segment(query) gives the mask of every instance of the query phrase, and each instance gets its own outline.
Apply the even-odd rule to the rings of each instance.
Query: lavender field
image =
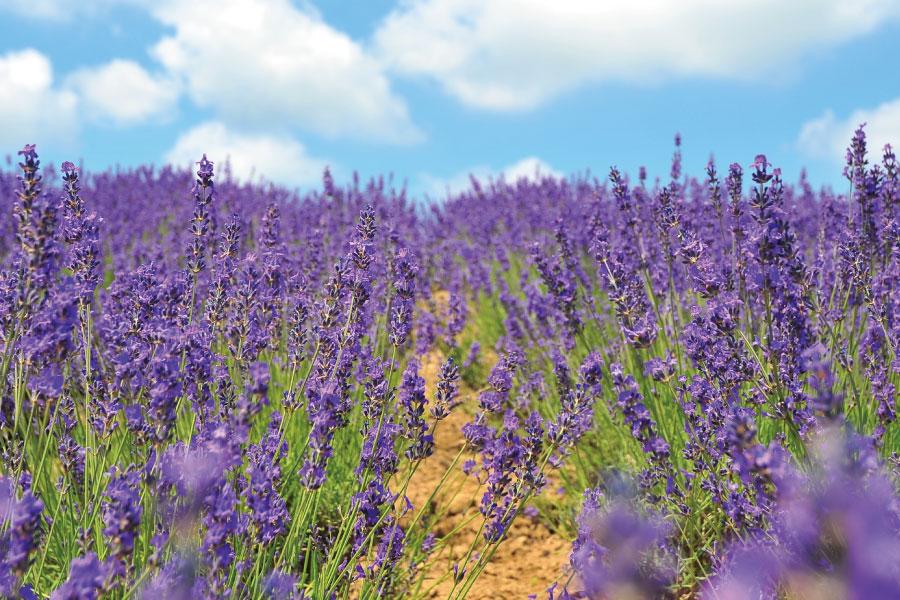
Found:
[[[612,166],[607,176],[478,181],[443,202],[425,203],[388,179],[335,181],[326,169],[320,187],[302,195],[268,184],[239,183],[218,156],[198,156],[194,173],[154,166],[89,173],[68,161],[54,168],[28,144],[0,176],[0,449],[0,595],[13,598],[529,598],[900,598],[900,428],[895,421],[900,373],[900,174],[892,147],[868,148],[862,127],[848,143],[844,190],[816,189],[804,178],[788,183],[763,154],[708,165],[706,172],[684,174],[678,137],[669,174],[625,173]],[[531,560],[528,550],[561,547]]]

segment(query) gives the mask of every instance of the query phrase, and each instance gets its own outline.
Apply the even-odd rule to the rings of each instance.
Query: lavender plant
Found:
[[[292,598],[472,596],[526,512],[574,543],[570,568],[548,575],[552,597],[738,597],[801,594],[836,586],[850,597],[888,597],[898,594],[897,389],[900,384],[900,236],[896,158],[889,145],[873,160],[860,127],[847,150],[847,193],[788,184],[763,155],[718,171],[712,158],[700,180],[683,174],[680,136],[666,183],[612,169],[607,183],[584,178],[478,182],[442,203],[425,207],[382,179],[340,185],[326,170],[321,190],[298,193],[234,181],[204,155],[194,175],[167,167],[87,174],[65,161],[58,187],[31,144],[21,149],[17,172],[0,173],[0,207],[11,219],[0,230],[0,595],[15,597],[92,598]],[[477,488],[466,527],[445,527],[447,499],[461,476]],[[448,455],[440,440],[451,432],[458,444]],[[424,491],[417,473],[438,470]]]

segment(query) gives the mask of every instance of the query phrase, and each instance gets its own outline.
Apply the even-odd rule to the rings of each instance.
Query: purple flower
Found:
[[[381,535],[373,562],[367,569],[367,577],[378,580],[377,592],[379,597],[388,597],[394,595],[390,590],[391,580],[383,575],[391,572],[396,568],[397,563],[403,555],[406,543],[405,535],[401,526],[393,524],[384,528]]]
[[[258,543],[269,544],[286,531],[290,518],[285,501],[278,492],[281,484],[281,470],[280,463],[287,451],[287,444],[280,440],[281,415],[274,411],[267,432],[258,444],[251,445],[246,452],[248,464],[246,468],[247,482],[243,495],[250,512],[249,516]]]
[[[650,377],[657,382],[667,382],[672,378],[675,372],[676,362],[672,356],[668,354],[665,359],[656,357],[652,358],[645,362],[644,367],[644,374]]]
[[[579,370],[579,382],[574,386],[567,386],[561,389],[560,410],[555,420],[549,424],[548,435],[553,447],[552,460],[557,466],[582,436],[589,430],[593,423],[593,408],[600,391],[600,382],[602,378],[603,360],[597,352],[591,352],[585,358]]]
[[[826,590],[851,598],[896,597],[900,592],[900,534],[900,521],[896,491],[882,473],[868,469],[862,470],[854,438],[831,428],[815,439],[811,460],[813,468],[808,476],[793,476],[791,485],[783,487],[781,496],[771,510],[772,525],[770,531],[731,546],[715,577],[704,587],[701,597],[755,598],[783,593],[813,597]]]
[[[110,575],[108,566],[99,560],[96,554],[92,552],[83,556],[73,559],[70,566],[68,579],[56,590],[51,595],[51,600],[93,600],[99,598],[106,587],[106,583]]]
[[[332,442],[336,428],[340,425],[338,410],[341,399],[330,385],[320,389],[312,386],[307,392],[307,409],[311,425],[309,449],[299,474],[303,485],[309,489],[317,489],[324,484],[326,477],[326,468],[329,460],[333,453]]]
[[[204,155],[198,163],[197,178],[194,184],[193,193],[195,206],[190,226],[191,242],[189,247],[187,260],[188,268],[195,278],[206,266],[205,258],[206,252],[206,239],[210,221],[209,213],[207,208],[214,198],[215,190],[213,180],[213,163]]]
[[[392,309],[390,315],[390,339],[392,344],[399,347],[405,344],[411,331],[416,289],[416,279],[418,267],[413,261],[409,250],[404,247],[397,251],[391,266],[391,274],[393,278],[393,286],[396,297],[392,304]]]
[[[334,181],[331,173],[329,167],[326,166],[323,173],[323,190],[326,196],[331,197],[336,197],[336,190],[334,185]]]
[[[143,511],[140,500],[140,472],[136,470],[131,470],[118,475],[113,474],[106,490],[107,501],[103,505],[103,519],[105,524],[104,533],[110,541],[111,551],[110,555],[115,562],[115,568],[120,576],[125,574],[127,567],[131,562],[135,541],[138,535]]]
[[[295,576],[274,569],[264,580],[263,585],[263,592],[266,597],[275,600],[291,600],[298,597],[296,593],[297,579]]]
[[[516,515],[518,502],[528,494],[527,490],[518,484],[526,475],[531,478],[531,484],[538,485],[543,483],[540,479],[539,466],[522,466],[527,453],[518,432],[519,422],[511,410],[504,414],[503,425],[498,431],[492,431],[481,452],[482,470],[486,473],[487,487],[481,500],[480,509],[486,520],[484,535],[487,541],[496,542],[502,539]],[[539,421],[532,421],[530,432],[534,437],[531,441],[533,454],[539,454],[542,441],[542,429]]]
[[[403,374],[398,395],[398,401],[404,412],[404,429],[403,434],[410,442],[405,455],[412,460],[419,460],[432,455],[434,443],[433,438],[423,417],[427,400],[425,394],[425,380],[419,376],[419,362],[414,359],[409,362]]]
[[[269,365],[262,361],[253,363],[250,367],[250,385],[247,391],[251,394],[264,397],[268,390],[270,379]]]
[[[468,309],[464,294],[459,292],[454,292],[450,294],[449,305],[449,316],[446,334],[448,346],[456,346],[456,339],[462,332],[465,326],[468,315]]]
[[[77,169],[71,162],[65,161],[62,166],[66,194],[63,199],[64,215],[64,239],[69,246],[67,264],[74,274],[81,302],[89,304],[93,299],[94,292],[100,280],[100,253],[99,226],[102,220],[92,214],[86,216],[84,203],[80,195],[80,188]]]
[[[10,574],[15,581],[20,581],[27,571],[31,563],[32,555],[39,543],[39,534],[44,504],[29,491],[25,491],[19,499],[15,499],[15,487],[12,481],[0,476],[0,523],[5,529],[0,536],[0,568]]]
[[[243,523],[237,512],[237,497],[230,483],[226,482],[213,491],[204,499],[205,513],[203,520],[205,532],[200,550],[207,568],[206,586],[209,593],[220,598],[225,592],[228,576],[228,570],[235,558],[232,542],[232,538],[242,533],[244,528]]]
[[[638,348],[646,348],[655,340],[657,333],[656,323],[642,283],[636,273],[627,269],[621,257],[615,257],[605,252],[599,243],[595,243],[595,259],[601,264],[601,276],[607,281],[607,293],[615,308],[622,332],[628,343]]]
[[[520,463],[519,472],[517,476],[523,486],[517,493],[522,497],[539,493],[546,484],[546,479],[542,471],[543,467],[542,463],[545,441],[544,421],[537,412],[533,411],[525,422],[525,434],[523,439],[524,453]]]
[[[469,348],[468,352],[462,366],[465,369],[477,363],[481,347],[477,341],[473,341]]]
[[[772,166],[768,161],[765,155],[760,154],[755,157],[753,164],[749,165],[754,171],[752,178],[755,183],[762,185],[770,181],[773,175],[768,172],[768,168]]]
[[[669,445],[660,435],[650,412],[644,403],[638,385],[633,376],[624,374],[621,364],[615,363],[610,368],[614,385],[618,394],[616,404],[622,412],[625,422],[630,426],[632,435],[641,445],[651,462],[651,469],[647,474],[646,485],[652,485],[661,477],[668,467]]]
[[[430,413],[435,420],[441,420],[449,416],[450,412],[456,405],[456,398],[458,391],[459,371],[452,357],[448,357],[442,366],[440,372],[436,387],[435,399],[430,409]]]
[[[190,600],[196,597],[195,582],[196,584],[197,570],[196,557],[176,555],[173,559],[164,565],[160,570],[146,585],[141,588],[139,597],[143,600],[154,600],[164,598],[174,600]]]
[[[493,429],[486,423],[487,417],[486,412],[479,412],[472,421],[467,423],[463,426],[462,431],[467,443],[473,448],[477,450],[483,449],[489,442],[493,433]]]
[[[517,352],[509,352],[502,356],[489,375],[488,380],[491,390],[483,392],[479,395],[479,403],[484,410],[495,413],[499,413],[509,401],[509,393],[512,389],[515,372],[522,362],[522,358]]]
[[[531,249],[531,258],[539,273],[553,300],[554,304],[570,334],[574,337],[580,333],[582,326],[582,320],[577,309],[577,284],[574,278],[575,274],[555,259],[549,260],[544,257],[539,244],[535,242]],[[561,240],[566,241],[564,234],[560,234]],[[574,267],[574,263],[570,258],[570,262]],[[564,257],[566,251],[564,246]]]
[[[663,596],[674,579],[675,571],[671,562],[672,556],[665,543],[670,529],[660,516],[655,514],[641,515],[621,501],[601,507],[602,496],[598,490],[588,490],[585,495],[584,507],[579,517],[579,534],[573,546],[571,561],[588,598],[639,597],[654,598]]]

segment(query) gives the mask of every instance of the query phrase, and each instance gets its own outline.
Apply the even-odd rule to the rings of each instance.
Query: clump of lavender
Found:
[[[583,325],[577,306],[577,287],[575,279],[576,274],[566,268],[556,259],[549,261],[544,257],[539,244],[535,243],[531,250],[531,258],[549,292],[554,304],[561,315],[566,328],[573,337],[579,334]]]
[[[246,258],[242,267],[239,271],[234,297],[231,303],[231,314],[230,325],[227,331],[228,335],[229,349],[235,360],[242,364],[246,364],[256,359],[259,353],[266,345],[265,330],[261,321],[261,283],[262,277],[257,265],[257,257],[251,253]]]
[[[755,211],[753,215],[757,225],[750,242],[754,249],[755,270],[750,291],[761,294],[765,316],[765,342],[769,360],[777,377],[773,411],[776,416],[790,422],[792,427],[804,432],[811,426],[812,419],[804,398],[798,391],[803,379],[803,353],[815,343],[806,298],[808,280],[807,269],[797,249],[797,240],[783,210],[783,185],[779,168],[769,172],[770,165],[764,155],[758,155],[753,165],[753,180],[757,184],[751,205]]]
[[[168,440],[174,426],[176,417],[177,401],[182,392],[183,382],[179,373],[180,368],[178,355],[164,349],[160,349],[150,363],[149,379],[151,384],[149,395],[148,412],[153,432],[155,442],[161,444]]]
[[[622,413],[626,424],[630,426],[632,435],[641,445],[643,451],[647,456],[651,466],[642,476],[642,485],[649,488],[662,478],[667,477],[669,462],[670,447],[667,441],[659,434],[656,424],[644,402],[636,381],[632,375],[626,374],[618,363],[614,363],[610,367],[613,383],[618,395],[616,404]]]
[[[898,168],[890,147],[876,165],[860,128],[852,141],[848,160],[849,196],[814,190],[804,176],[792,187],[762,155],[747,170],[754,184],[745,197],[740,166],[720,174],[711,160],[699,179],[684,175],[679,139],[670,172],[654,182],[642,169],[635,186],[615,168],[606,183],[583,177],[481,183],[426,209],[388,178],[337,186],[326,171],[322,190],[303,195],[231,179],[227,165],[213,186],[213,164],[203,157],[196,174],[145,168],[88,176],[64,162],[60,179],[44,178],[33,145],[20,152],[19,180],[0,172],[0,199],[14,215],[0,230],[0,455],[14,483],[0,485],[0,595],[15,597],[332,597],[398,597],[428,592],[416,587],[456,545],[455,524],[440,517],[457,465],[477,479],[483,528],[464,560],[446,570],[462,600],[521,514],[536,508],[565,527],[575,481],[592,485],[579,526],[577,574],[584,596],[658,596],[702,591],[706,579],[726,594],[818,595],[818,583],[851,597],[896,596],[896,491],[887,474],[897,466],[896,355],[898,344]],[[443,461],[434,433],[464,396],[458,387],[461,371],[480,409],[464,430],[465,442],[433,496],[419,467]],[[614,498],[615,479],[603,473],[611,463],[644,469],[626,508]],[[447,357],[429,398],[420,371],[441,350]],[[569,493],[536,500],[557,467]],[[818,454],[818,431],[841,431],[840,449]],[[179,192],[191,178],[193,202]]]
[[[408,249],[402,248],[397,253],[392,264],[393,285],[395,296],[391,303],[390,326],[390,341],[396,348],[405,344],[411,332],[416,288],[416,281],[417,267],[411,257]]]
[[[727,417],[724,429],[725,443],[725,450],[732,460],[731,469],[744,486],[740,489],[732,488],[728,498],[723,503],[726,513],[739,529],[761,530],[774,502],[780,493],[789,483],[791,468],[789,456],[780,444],[773,442],[766,445],[759,443],[756,437],[757,432],[754,420],[754,414],[751,409],[740,407],[733,407]]]
[[[661,515],[653,513],[642,515],[626,502],[618,500],[607,503],[600,489],[590,489],[585,492],[583,509],[578,518],[578,536],[574,543],[570,560],[587,598],[650,598],[665,597],[675,577],[675,565],[668,539],[671,527]]]
[[[485,538],[490,542],[498,541],[503,537],[516,514],[516,501],[520,499],[520,492],[516,485],[515,475],[525,456],[526,452],[518,433],[519,421],[509,410],[504,416],[502,428],[496,433],[482,452],[482,469],[486,472],[487,486],[481,501],[481,510],[486,519]]]
[[[204,499],[204,515],[202,521],[205,531],[200,549],[207,569],[205,585],[207,593],[214,597],[225,597],[227,588],[229,570],[235,559],[235,553],[232,539],[243,533],[246,525],[237,510],[238,499],[230,482],[223,482]]]
[[[309,334],[308,323],[310,315],[309,307],[305,297],[301,296],[295,303],[291,313],[289,324],[287,349],[288,351],[288,357],[292,369],[296,370],[307,356],[309,341]]]
[[[607,283],[607,293],[615,308],[616,314],[619,320],[622,334],[627,342],[637,348],[645,348],[651,345],[657,335],[656,319],[647,300],[643,285],[636,273],[627,269],[621,259],[610,254],[608,243],[600,237],[593,241],[592,253],[600,266],[601,276]]]
[[[217,253],[212,285],[210,289],[206,304],[206,317],[214,329],[218,329],[223,325],[233,293],[235,270],[235,261],[240,240],[241,227],[237,215],[233,215],[230,221],[224,228],[221,234]]]
[[[19,284],[17,309],[20,313],[27,310],[32,310],[42,304],[43,298],[59,267],[60,250],[56,239],[57,221],[57,204],[42,192],[42,177],[38,172],[40,162],[34,145],[29,144],[17,153],[23,157],[19,165],[22,172],[20,178],[20,188],[15,192],[18,199],[14,209],[15,219],[15,235],[19,244],[18,267],[23,270],[18,274]]]
[[[100,263],[99,220],[93,213],[86,216],[84,202],[80,195],[80,190],[78,170],[73,163],[67,161],[62,163],[63,178],[66,195],[63,202],[64,212],[64,238],[69,247],[68,266],[71,270],[78,286],[78,293],[83,303],[92,302],[94,291],[99,283],[100,273]]]
[[[520,366],[522,359],[519,353],[514,351],[503,354],[492,370],[488,378],[490,389],[479,394],[479,404],[483,410],[492,413],[501,413],[509,400],[509,394],[512,389],[516,369]]]
[[[274,600],[292,600],[297,597],[295,591],[297,587],[297,578],[292,575],[275,570],[266,577],[263,584],[263,592],[267,598],[271,598]]]
[[[283,265],[283,254],[280,231],[281,211],[275,203],[269,205],[262,219],[262,230],[260,242],[262,247],[262,283],[260,293],[261,325],[264,331],[265,342],[266,346],[273,346],[280,338],[280,328],[282,324],[283,302],[283,288],[285,284]]]
[[[448,346],[452,347],[456,346],[456,340],[465,327],[468,316],[468,307],[464,293],[460,291],[450,293],[448,310],[449,314],[446,329],[446,339]]]
[[[560,398],[561,408],[555,420],[548,425],[548,436],[553,448],[550,459],[558,467],[571,448],[593,425],[594,405],[601,389],[603,361],[598,353],[592,352],[586,356],[579,370],[579,381],[575,386],[565,385],[560,389]]]
[[[250,519],[257,543],[270,544],[279,536],[286,532],[290,519],[285,500],[278,492],[281,482],[281,471],[280,462],[284,457],[288,447],[280,438],[281,415],[277,412],[273,412],[269,427],[265,435],[258,444],[251,445],[247,450],[246,485],[242,495],[245,499],[250,512]]]
[[[434,446],[434,440],[424,419],[424,415],[427,402],[425,391],[425,381],[419,374],[420,365],[418,361],[411,360],[404,371],[398,394],[398,401],[403,411],[403,435],[410,441],[406,453],[407,459],[420,460],[432,454]]]
[[[83,556],[73,559],[70,566],[68,579],[51,595],[51,600],[94,600],[101,597],[102,593],[107,590],[111,574],[106,564],[100,561],[95,553],[91,552]]]
[[[389,389],[384,365],[381,361],[373,360],[366,371],[366,381],[361,409],[364,419],[361,432],[364,440],[356,473],[360,477],[368,468],[378,477],[394,472],[399,462],[394,448],[394,439],[400,430],[400,426],[394,422],[394,413],[388,406]]]
[[[733,262],[731,271],[738,277],[738,288],[742,298],[746,287],[745,280],[746,276],[745,265],[744,242],[746,235],[743,224],[743,168],[737,163],[733,163],[729,166],[729,170],[726,180],[726,188],[729,196],[731,225]]]
[[[213,164],[204,154],[198,164],[197,176],[193,187],[194,209],[190,227],[191,241],[189,246],[187,262],[188,269],[195,279],[206,267],[206,239],[209,226],[209,216],[208,207],[214,199],[215,193]]]
[[[633,202],[633,198],[623,174],[615,167],[611,167],[609,177],[612,187],[612,191],[616,206],[624,222],[625,233],[624,260],[630,265],[642,268],[646,259],[644,251],[642,238],[637,228],[638,220],[638,214]]]
[[[61,428],[58,449],[61,469],[64,477],[68,479],[67,483],[79,487],[83,485],[84,479],[86,452],[84,446],[77,442],[73,435],[76,426],[77,412],[71,396],[65,396],[59,400],[58,426]]]
[[[465,369],[477,363],[481,348],[480,343],[474,341],[470,346],[465,359],[462,366]]]
[[[143,511],[140,500],[140,472],[135,469],[121,474],[114,474],[106,490],[107,501],[103,505],[104,534],[109,540],[111,548],[110,557],[110,564],[117,577],[124,577],[128,572],[134,549],[135,541],[138,537]]]
[[[863,123],[855,131],[850,144],[846,151],[846,165],[844,171],[845,177],[850,181],[852,188],[852,198],[856,204],[855,209],[851,215],[858,225],[858,232],[863,251],[871,253],[877,252],[879,247],[878,232],[876,221],[878,208],[877,202],[881,173],[877,165],[872,169],[868,169],[867,148],[867,142]]]
[[[702,597],[757,598],[786,593],[801,596],[817,596],[826,592],[848,597],[892,597],[900,593],[900,572],[896,569],[900,561],[900,514],[897,509],[897,493],[890,481],[874,465],[871,445],[861,445],[854,434],[846,435],[832,428],[815,438],[811,462],[812,470],[807,474],[793,474],[770,512],[771,526],[766,533],[736,544],[728,550],[716,575],[704,588]]]
[[[436,387],[435,398],[430,408],[430,414],[436,420],[441,420],[449,416],[451,410],[455,407],[457,400],[459,375],[459,371],[452,357],[448,357],[442,366],[439,375]]]
[[[22,579],[27,572],[32,561],[34,553],[40,543],[41,521],[44,505],[28,488],[17,498],[16,485],[10,479],[0,476],[0,524],[4,530],[0,534],[0,592],[11,597],[18,594]]]
[[[355,339],[362,335],[361,328],[365,305],[370,297],[372,291],[370,270],[375,259],[373,243],[377,229],[374,209],[370,204],[362,209],[356,228],[356,234],[351,241],[351,250],[349,258],[354,267],[352,279],[350,283],[351,302],[349,320],[351,327],[348,331],[348,336]]]
[[[299,473],[301,481],[307,489],[318,489],[326,482],[326,468],[329,460],[333,454],[332,442],[336,428],[340,425],[339,414],[339,408],[340,398],[331,385],[320,388],[313,386],[307,392],[307,409],[311,423],[311,429],[309,437],[309,448]]]
[[[667,382],[672,379],[676,371],[677,366],[675,360],[671,354],[667,354],[665,358],[654,357],[648,360],[644,364],[644,374],[656,382]]]

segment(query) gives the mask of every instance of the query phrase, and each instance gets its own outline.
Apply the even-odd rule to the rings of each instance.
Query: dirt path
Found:
[[[532,593],[542,598],[550,585],[564,576],[571,546],[568,541],[552,533],[536,519],[522,514],[514,523],[508,535],[466,597],[473,600],[526,598]],[[484,490],[475,478],[464,474],[460,468],[461,460],[444,486],[445,491],[432,500],[434,512],[448,511],[433,530],[438,538],[460,528],[444,547],[436,550],[430,561],[423,590],[433,587],[428,598],[446,598],[453,586],[451,577],[440,579],[453,570],[453,565],[461,561],[478,532],[482,519],[478,506]],[[423,463],[409,485],[408,495],[416,507],[423,506],[465,443],[460,428],[470,420],[474,405],[474,393],[463,388],[460,392],[462,402],[435,431],[435,454]],[[434,387],[443,357],[436,353],[425,356],[422,367],[429,398],[433,397]]]

